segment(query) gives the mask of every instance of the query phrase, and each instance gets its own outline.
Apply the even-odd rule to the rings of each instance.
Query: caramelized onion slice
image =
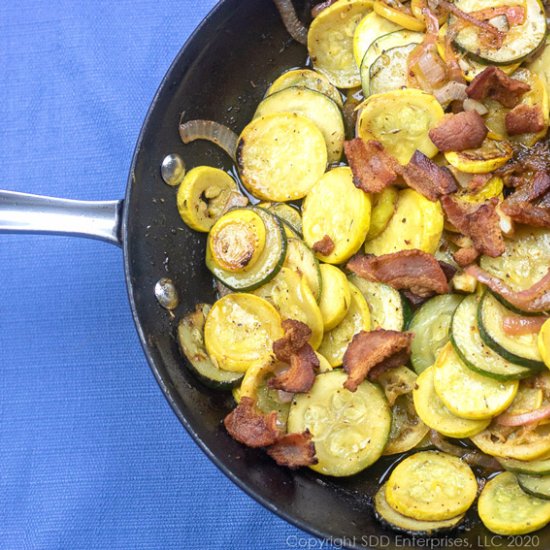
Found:
[[[238,138],[237,134],[227,127],[217,122],[208,120],[197,119],[184,122],[180,121],[179,132],[181,140],[186,144],[198,140],[205,140],[213,143],[225,151],[235,163]]]
[[[308,29],[299,19],[293,4],[292,0],[273,0],[280,14],[285,27],[294,40],[304,45],[307,45],[307,39]]]

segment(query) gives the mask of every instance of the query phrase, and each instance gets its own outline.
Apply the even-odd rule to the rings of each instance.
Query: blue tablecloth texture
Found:
[[[65,237],[0,235],[0,550],[41,549],[48,550],[119,549],[253,549],[320,548],[322,544],[262,508],[221,474],[189,437],[169,407],[144,358],[132,320],[125,287],[121,250],[102,242]],[[187,36],[214,5],[216,0],[7,0],[0,2],[0,188],[78,199],[102,200],[123,198],[133,149],[150,102],[159,83]]]

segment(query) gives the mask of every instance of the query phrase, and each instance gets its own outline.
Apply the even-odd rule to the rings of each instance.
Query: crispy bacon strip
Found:
[[[297,352],[308,343],[309,338],[311,337],[312,331],[305,323],[292,319],[286,319],[282,321],[281,325],[285,333],[284,337],[273,342],[273,351],[277,359],[282,362],[289,363],[292,355]]]
[[[315,370],[319,368],[319,360],[312,348],[307,342],[306,344],[296,351],[290,357],[290,367],[278,375],[269,379],[268,384],[270,388],[281,390],[291,393],[303,393],[310,390],[315,380]]]
[[[293,469],[303,466],[316,464],[318,461],[315,455],[315,448],[310,431],[307,430],[302,433],[294,433],[286,434],[273,444],[266,449],[267,454],[273,458],[277,464]]]
[[[452,255],[456,262],[460,267],[464,267],[473,263],[478,258],[480,254],[478,250],[472,247],[466,248],[460,248]]]
[[[529,133],[537,133],[541,131],[545,128],[545,124],[543,112],[540,105],[533,105],[519,104],[505,115],[505,125],[507,133],[511,136]]]
[[[440,151],[461,151],[469,149],[475,149],[481,146],[488,133],[484,120],[477,111],[464,111],[459,113],[446,115],[440,123],[429,131],[429,136],[432,142],[437,146]]]
[[[444,272],[435,258],[431,255],[416,249],[412,249],[379,256],[372,256],[356,255],[348,261],[347,268],[360,276],[372,281],[384,282],[398,289],[408,289],[420,296],[425,296],[434,292],[440,294],[449,292],[449,286]]]
[[[528,202],[513,202],[513,203],[504,201],[501,207],[502,211],[516,222],[533,226],[550,228],[550,207],[538,206]]]
[[[312,247],[312,250],[321,254],[324,256],[330,255],[334,250],[335,244],[331,237],[325,234],[321,240],[314,243]]]
[[[504,333],[512,335],[520,335],[538,333],[544,323],[549,318],[544,316],[540,317],[533,316],[525,317],[520,317],[516,316],[505,316],[503,319],[502,326]]]
[[[465,235],[471,238],[474,246],[478,251],[489,256],[494,257],[501,255],[504,251],[504,241],[501,233],[499,216],[496,211],[497,199],[492,199],[476,207],[465,203],[461,203],[450,196],[445,196],[441,198],[441,203],[449,221],[461,232]]]
[[[343,362],[344,370],[349,374],[343,386],[353,393],[375,367],[381,372],[383,362],[389,362],[392,367],[398,366],[406,362],[410,355],[410,347],[414,334],[409,332],[402,332],[378,329],[370,332],[362,331],[356,334],[348,346],[344,355]],[[393,358],[398,355],[398,362]]]
[[[470,191],[477,191],[487,184],[495,175],[492,173],[488,173],[484,174],[475,174],[469,181],[466,188]]]
[[[532,313],[538,313],[550,310],[550,266],[546,275],[540,280],[528,289],[521,291],[514,291],[501,279],[490,274],[474,264],[467,267],[464,271],[474,277],[481,283],[486,285],[494,292],[501,296],[514,307]]]
[[[256,408],[254,400],[248,397],[242,397],[237,407],[225,417],[224,422],[226,429],[232,438],[250,447],[261,447],[271,445],[276,442],[280,435],[280,432],[276,425],[277,417],[277,413],[273,411],[267,415],[260,413]]]
[[[540,198],[550,190],[550,175],[543,171],[537,171],[522,183],[512,194],[508,196],[505,202],[509,203],[518,202],[531,202]]]
[[[410,161],[402,170],[402,177],[408,185],[432,201],[436,201],[440,196],[455,192],[457,188],[456,182],[451,172],[445,167],[440,167],[425,155],[421,152],[417,150],[413,155]]]
[[[353,174],[354,185],[366,192],[378,193],[397,179],[398,169],[397,163],[384,149],[381,143],[371,140],[366,143],[359,137],[344,143],[344,147],[345,153]]]
[[[511,108],[515,107],[521,100],[521,96],[531,89],[529,85],[516,79],[509,77],[500,69],[491,65],[473,79],[466,90],[467,95],[471,98],[478,100],[490,98],[500,102],[503,106]]]

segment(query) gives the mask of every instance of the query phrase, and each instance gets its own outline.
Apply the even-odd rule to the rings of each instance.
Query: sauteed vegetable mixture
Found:
[[[409,533],[433,534],[458,527],[476,498],[480,520],[495,534],[523,534],[550,523],[550,163],[549,116],[550,64],[545,7],[537,0],[330,0],[314,7],[308,30],[288,1],[274,0],[292,37],[307,44],[304,68],[285,71],[270,85],[246,128],[228,129],[213,121],[181,121],[181,140],[207,139],[224,148],[236,165],[239,181],[217,167],[201,166],[188,171],[177,191],[177,206],[184,222],[194,230],[208,233],[204,261],[216,280],[219,298],[214,304],[200,304],[179,322],[178,339],[189,366],[205,384],[232,392],[237,406],[224,420],[228,433],[244,445],[263,448],[278,464],[292,468],[307,467],[327,476],[353,476],[385,455],[402,456],[374,498],[375,514],[384,524]]]

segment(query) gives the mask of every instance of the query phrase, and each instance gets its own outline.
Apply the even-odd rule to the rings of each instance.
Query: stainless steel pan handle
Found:
[[[64,199],[0,190],[0,233],[23,233],[72,235],[97,239],[121,246],[121,226],[123,201],[84,201]]]

